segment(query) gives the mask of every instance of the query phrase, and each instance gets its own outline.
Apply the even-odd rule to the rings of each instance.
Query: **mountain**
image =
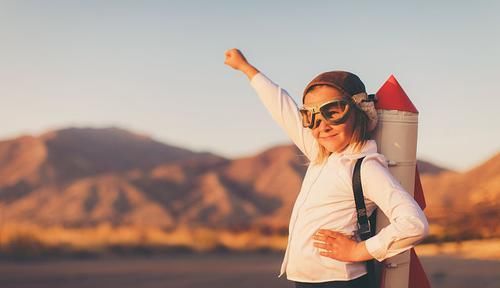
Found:
[[[447,168],[442,167],[430,162],[422,160],[417,160],[417,164],[419,172],[422,176],[423,174],[432,175],[436,175],[445,172],[453,172],[453,171]]]
[[[81,129],[70,128],[47,134],[42,136],[48,153],[47,163],[50,163],[50,169],[59,181],[97,175],[109,172],[121,172],[133,169],[148,169],[160,164],[195,158],[199,159],[212,156],[207,153],[194,153],[188,150],[164,144],[147,137],[116,128],[104,129],[80,128]]]
[[[10,223],[27,223],[43,227],[58,226],[74,228],[83,227],[94,227],[104,223],[114,226],[141,227],[154,227],[165,229],[204,227],[210,229],[246,230],[255,228],[276,231],[286,235],[291,210],[307,167],[307,160],[294,145],[272,147],[255,155],[231,160],[209,153],[198,153],[164,144],[148,137],[117,128],[98,129],[88,128],[70,128],[49,132],[38,137],[26,136],[0,142],[0,197],[1,217]],[[426,213],[431,220],[443,227],[467,227],[476,231],[481,217],[488,219],[498,219],[496,212],[499,203],[500,179],[499,153],[490,160],[464,173],[458,173],[425,161],[418,162],[427,204]],[[489,230],[479,234],[499,233],[497,224],[492,223]],[[474,227],[463,222],[474,223]]]
[[[500,226],[497,221],[500,217],[500,177],[500,152],[487,161],[463,173],[448,171],[434,175],[422,175],[422,182],[427,204],[425,212],[431,225],[431,232],[434,225],[434,234],[439,234],[441,239],[463,239],[483,237],[498,237],[500,233]]]
[[[498,153],[487,161],[463,173],[448,171],[438,174],[428,174],[422,176],[422,182],[427,201],[430,202],[429,209],[447,209],[452,208],[464,210],[470,209],[477,205],[495,205],[500,204],[500,153]]]
[[[209,153],[197,153],[164,144],[147,137],[116,128],[101,129],[85,128],[70,128],[49,132],[38,137],[26,136],[0,142],[0,204],[3,209],[3,220],[13,223],[28,223],[46,227],[56,225],[67,227],[92,227],[101,223],[116,225],[149,226],[165,228],[172,228],[180,226],[243,229],[253,226],[263,225],[278,228],[286,227],[289,213],[306,167],[299,160],[299,150],[290,146],[276,147],[257,155],[232,161]]]
[[[0,142],[0,202],[4,208],[3,217],[8,221],[32,223],[45,226],[51,225],[80,226],[92,225],[104,221],[114,224],[171,226],[175,223],[168,210],[149,196],[149,191],[145,192],[132,185],[136,177],[147,177],[148,172],[161,165],[183,165],[195,171],[227,162],[225,158],[209,153],[198,153],[161,143],[148,137],[136,134],[117,128],[98,129],[88,128],[71,128],[42,134],[40,137],[26,136]]]

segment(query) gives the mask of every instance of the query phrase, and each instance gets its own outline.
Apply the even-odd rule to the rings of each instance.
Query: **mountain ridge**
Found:
[[[307,160],[294,145],[275,146],[254,155],[233,159],[229,159],[207,152],[195,152],[161,143],[149,137],[117,128],[69,128],[45,133],[38,137],[24,136],[0,142],[0,199],[4,221],[15,223],[30,223],[45,227],[60,225],[64,227],[93,227],[104,223],[114,226],[156,227],[162,229],[174,229],[179,227],[242,230],[257,228],[286,231],[291,211],[307,167]],[[499,203],[499,153],[489,160],[463,173],[450,170],[427,161],[417,161],[427,202],[426,213],[430,219],[441,219],[447,207],[472,210]]]

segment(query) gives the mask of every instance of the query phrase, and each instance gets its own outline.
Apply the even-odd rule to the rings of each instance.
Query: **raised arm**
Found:
[[[300,115],[297,105],[285,90],[273,82],[257,69],[248,62],[241,52],[237,49],[233,48],[225,52],[226,59],[224,63],[229,66],[244,73],[248,78],[252,86],[256,91],[264,105],[270,113],[272,117],[285,131],[294,143],[302,152],[307,157],[312,161],[316,155],[314,155],[316,147],[316,141],[309,129],[302,126]]]

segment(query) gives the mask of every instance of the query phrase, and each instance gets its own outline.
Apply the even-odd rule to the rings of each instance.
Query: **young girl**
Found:
[[[288,243],[279,277],[286,272],[288,279],[295,282],[296,287],[369,287],[365,261],[371,259],[380,261],[412,248],[428,234],[428,222],[423,212],[410,194],[406,192],[390,173],[383,155],[377,153],[377,144],[368,137],[377,124],[377,114],[373,104],[367,96],[364,84],[356,75],[343,71],[325,72],[314,78],[305,88],[300,109],[286,91],[272,81],[250,64],[238,49],[230,49],[225,52],[225,64],[246,74],[259,97],[274,119],[285,131],[310,162],[290,218]],[[363,242],[357,234],[357,217],[352,185],[352,176],[355,163],[362,156],[361,179],[365,200],[367,216],[378,206],[391,222],[377,234]]]

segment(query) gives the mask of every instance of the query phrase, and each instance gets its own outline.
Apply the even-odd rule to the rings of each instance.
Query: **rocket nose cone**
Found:
[[[395,75],[390,75],[390,76],[378,91],[376,94],[377,98],[376,109],[405,111],[414,113],[418,113],[418,111],[394,76]]]
[[[387,80],[385,81],[394,85],[400,86],[399,82],[398,82],[393,74],[391,74]]]

